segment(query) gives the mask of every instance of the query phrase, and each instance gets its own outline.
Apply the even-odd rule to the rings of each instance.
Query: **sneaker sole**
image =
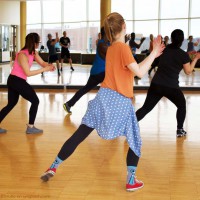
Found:
[[[140,189],[144,187],[144,183],[141,187],[130,189],[125,189],[129,192],[133,192]]]
[[[46,173],[39,178],[45,182],[50,181],[48,180],[54,176],[54,174],[50,173]]]
[[[187,135],[188,134],[184,134],[180,135],[177,135],[177,137],[183,137]]]
[[[63,106],[63,107],[66,112],[70,114],[72,114],[72,112],[67,110],[66,106],[65,105],[64,103]]]
[[[26,132],[26,134],[42,134],[44,132]]]

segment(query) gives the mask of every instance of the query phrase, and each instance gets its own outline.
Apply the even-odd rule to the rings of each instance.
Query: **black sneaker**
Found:
[[[183,129],[177,129],[177,137],[182,137],[187,135],[187,132]]]
[[[74,71],[74,68],[72,67],[69,68],[73,71]]]
[[[63,104],[63,107],[65,111],[71,114],[72,112],[70,110],[71,107],[69,106],[67,102]]]

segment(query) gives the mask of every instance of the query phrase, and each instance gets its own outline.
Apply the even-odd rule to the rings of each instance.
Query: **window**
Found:
[[[100,21],[100,0],[88,0],[88,8],[89,6],[88,13],[88,20],[91,21]]]
[[[124,19],[129,20],[133,20],[133,4],[132,2],[134,1],[130,0],[123,1],[121,0],[112,0],[111,3],[111,12],[117,12],[121,14],[124,18]]]
[[[135,33],[137,34],[141,34],[146,37],[149,37],[150,34],[153,34],[154,36],[158,35],[158,20],[153,20],[151,21],[136,21],[135,24]]]
[[[191,17],[199,17],[200,15],[199,8],[200,10],[200,4],[199,0],[191,0]]]
[[[192,19],[191,22],[191,30],[190,35],[193,35],[194,39],[196,37],[200,37],[200,19]]]
[[[164,36],[169,36],[170,39],[171,33],[172,31],[176,29],[180,29],[183,30],[185,37],[185,38],[187,37],[188,27],[188,21],[184,19],[182,20],[162,20],[161,23],[161,34],[164,38]]]
[[[41,37],[42,29],[41,28],[41,24],[35,24],[37,25],[33,24],[35,25],[27,25],[27,34],[32,33],[30,32],[35,32],[39,34],[40,36]],[[43,38],[39,38],[41,39]]]
[[[136,0],[135,3],[134,9],[133,13],[134,11],[135,20],[143,20],[154,19],[158,19],[158,12],[159,4],[159,0],[145,0],[139,1],[141,0]]]
[[[161,12],[160,10],[161,19],[178,18],[188,18],[189,0],[160,0],[161,6]]]
[[[86,21],[86,0],[64,0],[64,22],[69,22]]]
[[[40,1],[28,1],[27,4],[27,24],[32,24],[41,23],[41,6]],[[36,11],[38,12],[35,12]]]
[[[37,32],[41,37],[42,42],[46,47],[47,35],[49,32],[54,36],[57,31],[61,38],[63,30],[67,31],[69,37],[71,41],[71,45],[70,50],[73,51],[84,52],[90,49],[96,50],[96,46],[95,42],[97,38],[98,32],[100,32],[100,0],[37,0],[33,1],[27,0],[27,33],[32,32]],[[111,0],[111,12],[119,12],[124,18],[126,20],[127,34],[134,32],[148,38],[144,43],[147,41],[150,34],[157,36],[158,34],[170,36],[171,32],[177,28],[184,30],[185,38],[187,38],[189,34],[199,38],[200,30],[200,13],[199,11],[200,1],[198,0],[128,0],[124,1],[120,0]]]
[[[57,23],[61,22],[61,1],[59,0],[55,1],[42,1],[43,5],[43,23]]]

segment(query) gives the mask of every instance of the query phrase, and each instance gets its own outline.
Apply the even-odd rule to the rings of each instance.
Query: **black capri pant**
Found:
[[[160,100],[162,97],[166,97],[167,98],[173,103],[174,103],[177,108],[176,119],[177,117],[177,128],[179,129],[183,128],[183,124],[185,119],[186,113],[186,101],[184,96],[182,92],[179,88],[173,88],[160,85],[153,83],[152,82],[148,91],[147,96],[145,100],[144,105],[139,109],[138,109],[136,113],[137,119],[139,121],[148,113],[151,111]]]
[[[20,95],[25,99],[32,103],[29,111],[29,124],[34,124],[38,108],[39,102],[39,100],[33,88],[23,79],[13,75],[10,75],[8,78],[7,82],[8,90],[8,103],[0,112],[0,123],[15,106],[17,104]]]

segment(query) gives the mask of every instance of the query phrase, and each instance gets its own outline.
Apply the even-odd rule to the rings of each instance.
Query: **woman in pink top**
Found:
[[[39,103],[39,100],[34,90],[26,81],[27,77],[36,75],[46,71],[52,71],[56,68],[54,66],[43,61],[39,55],[36,50],[39,46],[40,38],[37,33],[31,33],[26,36],[25,45],[18,53],[16,56],[11,73],[8,78],[7,82],[8,92],[8,103],[0,112],[0,123],[14,107],[17,103],[20,95],[25,99],[32,103],[29,112],[29,122],[27,125],[26,134],[42,133],[44,130],[37,129],[34,125]],[[35,70],[30,70],[32,65],[34,59],[38,64],[42,66],[42,68]],[[0,128],[0,133],[6,133],[7,130]]]
[[[152,52],[145,60],[138,64],[133,57],[129,46],[125,44],[126,26],[124,19],[119,13],[112,13],[105,18],[104,25],[106,35],[111,44],[108,48],[106,56],[106,65],[105,78],[95,98],[88,103],[88,108],[86,113],[82,120],[82,123],[72,136],[65,142],[55,160],[50,167],[41,177],[42,181],[47,181],[54,176],[59,165],[70,156],[81,142],[95,129],[96,129],[99,136],[106,140],[115,138],[121,136],[125,136],[127,140],[129,147],[127,155],[127,169],[128,171],[126,189],[130,191],[133,191],[143,187],[143,183],[135,178],[135,173],[138,161],[139,161],[141,146],[141,141],[138,123],[132,103],[133,93],[133,76],[136,75],[140,77],[145,75],[154,59],[161,54],[164,47],[161,43],[161,36],[154,40],[154,46]],[[80,167],[81,169],[81,162]]]

